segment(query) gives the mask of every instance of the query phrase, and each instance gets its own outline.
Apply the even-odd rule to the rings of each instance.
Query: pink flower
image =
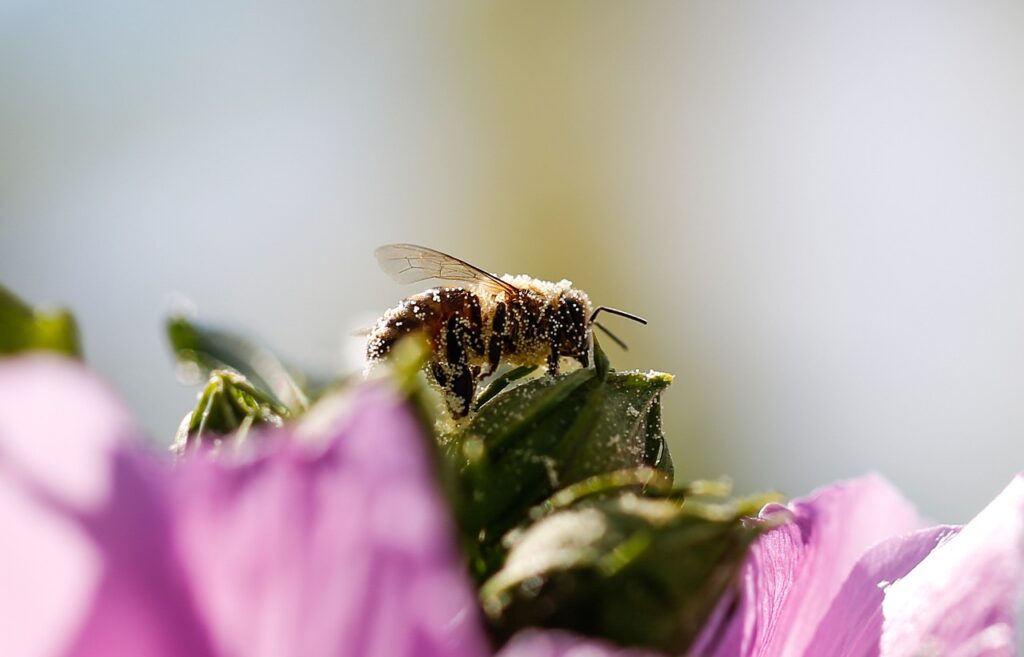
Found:
[[[1024,581],[1024,476],[1018,475],[994,501],[965,527],[942,526],[926,528],[909,503],[877,475],[830,486],[786,507],[771,505],[761,512],[763,519],[780,513],[792,515],[792,521],[765,534],[752,550],[741,576],[741,589],[736,599],[721,602],[718,621],[708,626],[692,654],[719,657],[990,657],[1015,655],[1014,615]]]
[[[363,387],[343,410],[324,411],[316,428],[309,422],[293,430],[278,430],[251,459],[193,456],[175,464],[157,449],[148,449],[124,409],[100,381],[76,364],[46,356],[0,361],[0,649],[3,656],[116,656],[121,655],[222,657],[413,656],[479,657],[490,654],[448,515],[431,470],[426,440],[406,405],[384,384]],[[870,478],[828,488],[788,507],[767,507],[761,515],[792,514],[794,521],[765,534],[746,564],[737,598],[723,603],[695,653],[711,655],[972,656],[1012,654],[1012,612],[1024,573],[1024,479],[1019,478],[966,528],[924,528],[910,506],[882,480]],[[643,654],[565,633],[533,630],[518,634],[500,653],[501,657],[635,657]]]
[[[401,655],[469,657],[488,653],[470,587],[455,549],[451,527],[426,457],[427,446],[409,409],[385,386],[364,387],[343,416],[334,417],[317,442],[278,437],[265,452],[245,463],[199,457],[177,463],[142,446],[124,409],[95,377],[69,362],[42,356],[0,363],[0,521],[5,529],[0,544],[0,656],[315,656]]]
[[[660,655],[645,650],[616,647],[600,641],[589,640],[569,632],[542,630],[526,630],[513,637],[501,651],[499,657],[656,657]]]

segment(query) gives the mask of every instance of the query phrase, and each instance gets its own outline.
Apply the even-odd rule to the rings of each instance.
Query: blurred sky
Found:
[[[878,469],[936,519],[963,522],[1004,486],[1024,462],[1024,6],[1011,2],[397,3],[277,2],[163,3],[117,0],[91,2],[7,0],[0,10],[0,280],[33,302],[68,303],[79,316],[88,359],[119,387],[154,436],[166,442],[196,394],[175,382],[161,322],[173,298],[188,297],[205,319],[248,331],[304,366],[332,372],[350,330],[409,293],[377,270],[371,251],[382,242],[411,241],[436,246],[495,271],[572,279],[596,300],[648,316],[648,328],[608,319],[634,349],[612,355],[615,366],[663,369],[678,376],[666,399],[666,423],[681,478],[732,475],[741,491],[775,487],[795,496],[834,479]]]

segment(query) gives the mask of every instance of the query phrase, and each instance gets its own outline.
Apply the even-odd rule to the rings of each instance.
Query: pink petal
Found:
[[[809,656],[826,655],[833,657],[878,657],[883,620],[882,602],[889,585],[905,576],[932,551],[957,534],[959,527],[940,526],[889,539],[868,550],[861,558],[845,582],[819,626],[805,654]]]
[[[487,653],[472,595],[418,425],[399,397],[383,387],[365,388],[319,443],[294,441],[284,431],[272,436],[265,453],[244,464],[197,454],[173,467],[168,459],[143,452],[133,437],[127,414],[98,380],[76,364],[49,357],[0,362],[0,522],[11,529],[0,543],[0,655],[196,657],[268,655],[338,656],[405,655],[473,657]]]
[[[764,535],[753,548],[741,576],[742,591],[734,614],[719,627],[713,623],[697,643],[696,654],[730,657],[735,655],[765,657],[800,655],[811,640],[820,621],[859,557],[869,547],[886,538],[918,528],[922,524],[911,505],[890,485],[878,476],[869,476],[822,489],[786,507],[771,504],[760,514],[767,519],[778,513],[791,513],[792,520]]]
[[[1015,655],[1014,617],[1024,583],[1024,475],[1018,475],[1003,492],[953,538],[939,546],[905,577],[888,587],[883,604],[884,622],[882,630],[881,656],[898,657],[931,654],[947,657],[990,657]]]
[[[139,453],[127,447],[114,454],[111,465],[113,486],[107,502],[100,511],[80,518],[81,527],[92,542],[92,550],[101,555],[103,562],[102,576],[92,591],[92,601],[64,655],[77,657],[146,655],[156,657],[186,655],[204,657],[213,655],[205,622],[197,612],[182,565],[173,550],[173,515],[168,503],[168,479],[165,464],[155,462],[151,455]]]
[[[184,463],[176,479],[179,546],[201,610],[208,620],[219,654],[251,657],[288,655],[319,656],[476,656],[486,652],[472,592],[453,541],[454,534],[430,466],[426,440],[407,406],[385,386],[364,388],[352,402],[352,410],[326,445],[277,441],[278,446],[255,461],[240,467],[200,458]]]
[[[517,634],[499,652],[497,657],[657,657],[661,654],[635,649],[626,649],[606,642],[585,638],[568,632],[558,631],[526,630]]]
[[[72,361],[50,355],[33,355],[0,361],[0,452],[9,471],[45,488],[48,493],[79,509],[97,506],[107,498],[111,481],[111,453],[126,440],[136,436],[133,422],[123,405],[98,378]]]
[[[98,427],[106,416],[116,417],[119,426],[123,411],[88,375],[56,358],[36,356],[0,361],[0,526],[6,528],[0,541],[0,654],[52,655],[62,648],[90,603],[91,593],[101,575],[101,559],[70,514],[49,502],[57,493],[67,499],[104,498],[107,486],[106,460],[87,457],[93,452],[79,444],[64,452],[56,439],[65,432],[55,422],[75,424],[83,414],[90,429],[84,433],[83,442],[94,444],[97,436],[106,441],[108,432]],[[92,399],[83,407],[96,409],[93,415],[77,404],[67,414],[55,412],[55,407],[38,408],[51,391],[58,398]],[[45,459],[54,460],[54,471],[61,471],[67,478],[49,477]]]
[[[0,655],[208,655],[205,638],[168,548],[169,518],[164,500],[162,471],[124,445],[132,433],[127,413],[99,380],[75,363],[53,357],[32,357],[0,361],[0,524],[8,529],[0,546]]]

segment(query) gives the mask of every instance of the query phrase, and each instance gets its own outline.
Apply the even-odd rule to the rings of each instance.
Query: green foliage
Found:
[[[228,443],[238,448],[245,443],[252,427],[262,425],[280,425],[285,419],[298,416],[307,410],[312,399],[322,392],[322,386],[313,385],[309,377],[288,366],[270,350],[240,336],[193,322],[181,316],[174,316],[167,321],[167,334],[179,366],[197,378],[202,377],[208,380],[199,395],[196,407],[184,417],[175,437],[171,450],[180,453],[192,445]]]
[[[481,602],[499,641],[526,626],[556,627],[601,637],[626,645],[638,645],[680,655],[694,640],[739,569],[748,548],[763,528],[745,519],[772,498],[760,497],[729,504],[710,504],[681,499],[680,494],[658,497],[637,492],[609,490],[602,494],[582,497],[508,537],[511,548],[501,569],[481,587]]]
[[[457,471],[457,512],[478,580],[486,578],[499,567],[506,551],[500,542],[505,533],[523,522],[531,508],[558,490],[597,475],[644,466],[658,467],[670,474],[671,466],[660,425],[660,393],[672,382],[669,374],[603,371],[594,369],[580,369],[564,376],[536,378],[501,393],[486,402],[463,428],[442,438]]]
[[[82,356],[77,325],[72,315],[67,310],[59,309],[50,312],[34,309],[5,288],[0,285],[0,354],[12,354],[34,350],[46,350],[77,357]]]
[[[293,413],[301,413],[309,406],[308,378],[286,365],[270,350],[232,333],[193,322],[182,316],[170,317],[167,323],[167,334],[176,358],[182,366],[194,368],[203,378],[210,377],[215,370],[231,370],[243,376],[262,396]]]
[[[657,372],[616,372],[595,340],[594,367],[559,376],[534,378],[512,386],[530,371],[522,367],[497,378],[477,399],[474,416],[439,437],[447,491],[456,513],[471,572],[480,584],[480,601],[498,644],[525,626],[559,627],[621,643],[680,653],[687,648],[732,583],[750,544],[765,527],[747,519],[772,497],[765,496],[737,502],[707,501],[706,496],[728,494],[727,485],[699,481],[684,488],[673,488],[673,465],[661,426],[661,396],[673,377]]]
[[[477,395],[473,403],[473,410],[476,411],[484,404],[492,399],[514,382],[527,376],[537,370],[538,366],[521,366],[512,369],[494,378],[487,388]]]
[[[185,452],[189,447],[204,444],[217,445],[226,440],[235,448],[241,447],[249,437],[249,430],[254,426],[263,425],[280,426],[289,413],[288,409],[249,383],[247,379],[236,372],[228,370],[215,370],[200,394],[195,409],[186,415],[179,428],[172,446],[172,451],[179,454]]]

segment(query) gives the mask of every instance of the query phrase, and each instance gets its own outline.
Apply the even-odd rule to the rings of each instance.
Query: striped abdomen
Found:
[[[446,351],[445,334],[449,325],[458,325],[458,332],[469,331],[479,336],[483,330],[479,299],[473,291],[462,288],[441,287],[431,289],[403,300],[398,306],[386,312],[370,333],[367,346],[367,359],[372,362],[385,358],[396,342],[410,333],[421,331],[428,337],[435,354],[442,354]]]

